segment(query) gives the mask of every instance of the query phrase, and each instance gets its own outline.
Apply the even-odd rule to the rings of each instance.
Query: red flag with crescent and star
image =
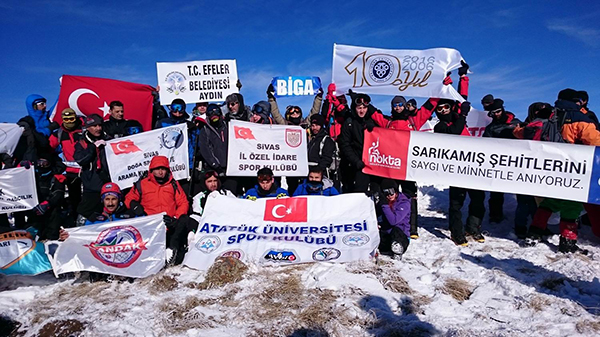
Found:
[[[153,99],[152,92],[154,88],[148,85],[126,82],[118,80],[79,76],[63,75],[62,77],[60,93],[53,120],[61,124],[61,112],[66,108],[71,108],[80,116],[87,116],[95,113],[101,116],[106,120],[110,117],[109,104],[113,101],[119,101],[123,103],[124,107],[124,118],[128,120],[136,120],[140,122],[144,130],[147,131],[152,129],[152,107]]]
[[[292,198],[272,199],[266,200],[264,219],[265,221],[282,222],[307,222],[307,198],[297,197]]]

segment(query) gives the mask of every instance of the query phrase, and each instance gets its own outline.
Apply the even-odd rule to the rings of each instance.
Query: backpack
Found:
[[[525,138],[527,139],[559,143],[566,143],[562,136],[557,120],[556,116],[552,116],[548,119],[536,119],[527,125],[525,131]]]
[[[330,136],[326,134],[321,141],[319,147],[319,157],[323,156],[322,155],[323,148],[326,140],[328,138],[332,140],[335,146],[332,156],[333,161],[327,169],[328,171],[335,172],[339,169],[340,165],[340,162],[341,158],[339,154],[339,148],[337,142],[334,141]]]
[[[144,179],[148,177],[148,172],[146,172],[134,183],[134,187],[138,192],[140,196],[140,200],[137,201],[141,203],[142,195],[142,186],[141,181]],[[174,190],[174,193],[176,196],[177,192],[183,193],[183,192],[179,190],[177,183],[174,179],[173,180],[172,178],[170,182]]]

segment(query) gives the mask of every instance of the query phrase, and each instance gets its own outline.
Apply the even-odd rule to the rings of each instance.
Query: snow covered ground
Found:
[[[420,238],[412,241],[401,262],[382,256],[377,263],[363,262],[344,264],[322,263],[288,267],[248,268],[239,282],[213,287],[206,287],[205,273],[181,267],[174,267],[150,278],[133,282],[88,282],[86,277],[56,280],[50,273],[34,277],[0,277],[0,325],[0,336],[9,323],[20,324],[17,336],[48,336],[73,333],[89,336],[422,336],[600,336],[600,242],[587,227],[582,228],[580,245],[590,250],[590,256],[557,254],[558,236],[554,236],[548,243],[521,249],[512,231],[513,210],[516,204],[513,196],[506,196],[505,208],[507,219],[500,224],[489,224],[485,221],[486,243],[470,242],[469,247],[457,247],[450,241],[446,217],[449,193],[440,186],[421,187],[419,198]],[[557,225],[549,227],[557,233]]]

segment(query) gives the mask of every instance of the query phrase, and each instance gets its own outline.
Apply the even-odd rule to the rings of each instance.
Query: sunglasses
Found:
[[[240,103],[238,102],[230,102],[226,105],[230,106],[234,106]]]
[[[439,111],[441,111],[445,109],[450,109],[450,105],[448,104],[443,104],[438,106],[437,106],[436,110]]]
[[[396,192],[394,188],[386,188],[388,189],[383,189],[383,193],[386,197],[389,196],[395,195]]]
[[[204,176],[205,180],[210,178],[211,177],[218,177],[218,176],[217,172],[213,171],[209,171],[204,174]]]
[[[262,106],[258,106],[258,105],[254,107],[253,112],[257,114],[259,114],[265,111]]]
[[[494,114],[501,113],[502,111],[502,109],[500,108],[498,109],[496,109],[489,112],[490,114]]]
[[[38,167],[42,168],[46,168],[50,167],[50,162],[48,160],[44,159],[39,159],[36,164],[37,164]]]
[[[360,105],[369,105],[370,101],[369,101],[366,99],[362,97],[359,97],[355,100],[355,104]]]
[[[172,111],[175,112],[182,112],[183,108],[183,105],[179,104],[172,104],[171,107]]]
[[[291,114],[300,114],[300,109],[297,107],[291,107],[290,109],[289,107],[288,113]]]
[[[416,106],[412,103],[406,103],[406,106],[409,107],[414,107]]]
[[[76,121],[76,117],[66,117],[62,119],[64,123],[65,122],[68,123],[72,122],[75,122]]]
[[[393,104],[393,108],[397,107],[401,107],[404,106],[404,103],[400,102],[401,103],[397,103]]]

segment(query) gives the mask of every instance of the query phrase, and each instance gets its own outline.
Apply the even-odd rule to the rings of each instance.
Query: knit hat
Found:
[[[487,95],[486,95],[482,98],[481,102],[484,107],[489,104],[492,104],[494,100],[494,99],[493,95],[489,94]]]
[[[410,104],[416,107],[417,106],[417,102],[414,98],[409,100],[408,100],[406,104]]]
[[[319,114],[315,114],[310,117],[310,123],[313,124],[321,126],[324,126],[325,122],[325,118],[321,115]]]
[[[65,108],[61,113],[61,117],[64,119],[66,117],[76,117],[76,113],[73,109],[69,108]]]
[[[401,103],[402,105],[406,105],[406,99],[402,96],[396,96],[392,99],[391,104],[392,110],[394,107],[394,105]]]
[[[207,108],[206,113],[207,116],[218,115],[222,116],[222,111],[219,105],[215,104],[209,104]]]
[[[581,100],[588,102],[589,100],[589,96],[587,92],[582,90],[583,91],[578,91],[578,95]]]
[[[503,108],[504,102],[502,99],[497,99],[499,98],[495,99],[494,99],[492,103],[486,107],[485,108],[486,111],[491,111]]]
[[[582,95],[577,91],[573,89],[569,88],[560,91],[558,95],[558,99],[560,99],[577,103],[582,97],[581,98]]]
[[[398,192],[398,186],[395,180],[390,179],[386,178],[387,179],[383,179],[381,183],[381,189],[384,193],[385,195],[387,189],[387,191],[393,189],[394,192]]]
[[[104,119],[97,114],[93,114],[91,115],[87,116],[84,123],[85,127],[96,126],[98,125],[102,125]]]
[[[114,183],[110,182],[105,184],[104,184],[101,190],[101,200],[104,200],[107,195],[112,195],[119,199],[120,201],[122,194],[122,193],[118,185]]]

